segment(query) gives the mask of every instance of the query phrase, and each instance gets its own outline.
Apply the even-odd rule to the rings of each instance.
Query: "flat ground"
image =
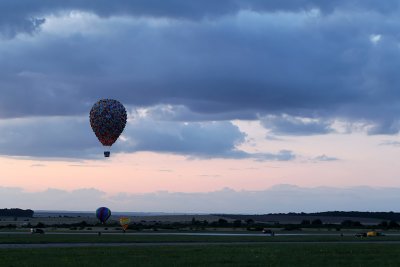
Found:
[[[15,232],[0,232],[0,244],[36,244],[59,243],[154,243],[183,242],[191,243],[198,242],[372,242],[400,242],[400,235],[389,235],[380,237],[358,238],[351,233],[347,233],[342,237],[338,234],[316,234],[311,232],[293,233],[286,235],[281,235],[272,237],[267,235],[259,234],[248,235],[244,234],[208,233],[128,233],[124,234],[120,233],[103,233],[99,237],[96,232],[89,233],[61,232],[48,232],[45,234],[32,234],[25,232],[21,233]]]
[[[122,266],[301,266],[322,266],[326,267],[333,266],[399,266],[400,260],[400,244],[336,244],[332,243],[316,244],[271,243],[267,244],[240,245],[192,246],[110,247],[102,247],[90,248],[86,247],[74,248],[15,249],[0,249],[1,266]]]
[[[357,238],[350,234],[344,236],[334,235],[316,235],[311,232],[309,234],[278,236],[272,237],[263,235],[257,236],[233,235],[226,236],[206,235],[166,235],[162,233],[142,234],[133,233],[129,234],[119,234],[105,233],[99,236],[94,233],[47,233],[43,235],[37,234],[2,232],[0,236],[0,252],[1,266],[149,266],[317,266],[400,266],[400,236],[396,235],[371,238]]]

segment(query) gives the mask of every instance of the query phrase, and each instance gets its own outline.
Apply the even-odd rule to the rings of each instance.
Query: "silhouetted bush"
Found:
[[[322,225],[322,221],[320,219],[316,219],[312,221],[311,224],[311,225],[318,226]]]
[[[34,213],[34,211],[29,209],[26,210],[15,208],[11,209],[0,209],[0,216],[5,217],[33,217]]]

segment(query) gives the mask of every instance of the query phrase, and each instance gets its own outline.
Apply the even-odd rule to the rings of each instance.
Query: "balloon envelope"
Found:
[[[101,207],[96,210],[96,216],[100,222],[104,224],[108,219],[111,215],[111,210],[106,207]]]
[[[131,218],[126,217],[122,217],[119,219],[120,223],[120,224],[124,230],[128,230],[127,229],[131,220],[129,219]]]
[[[127,114],[125,108],[119,101],[111,99],[101,99],[94,104],[90,112],[90,123],[93,130],[95,134],[101,143],[105,146],[111,146],[118,138],[124,129],[126,124],[127,118]]]

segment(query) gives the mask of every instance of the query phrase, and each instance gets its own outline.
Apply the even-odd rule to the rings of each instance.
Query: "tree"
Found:
[[[254,224],[254,220],[250,218],[246,220],[246,224],[250,225],[253,224]]]
[[[346,220],[345,220],[341,222],[341,225],[345,227],[358,227],[363,225],[358,221]]]
[[[322,221],[320,219],[316,219],[312,221],[311,224],[312,225],[322,225]]]
[[[233,222],[233,226],[236,227],[241,227],[241,220],[236,220]]]
[[[83,227],[89,226],[87,225],[89,224],[85,221],[80,221],[82,222],[78,223],[78,226]]]
[[[302,220],[301,225],[310,225],[311,224],[310,220]]]
[[[386,228],[387,226],[388,228],[388,222],[386,221],[382,221],[382,222],[378,224],[378,226]]]
[[[16,208],[12,209],[0,209],[0,216],[9,217],[33,217],[34,211],[29,209],[28,210],[24,210]]]
[[[388,228],[399,228],[400,226],[396,221],[392,220],[390,221],[388,226],[390,227]]]
[[[224,219],[220,218],[218,221],[218,224],[221,225],[227,225],[228,223],[228,221]]]
[[[44,223],[40,222],[38,222],[36,226],[36,228],[45,228],[46,226]]]
[[[345,220],[341,222],[341,225],[345,227],[351,227],[352,225],[352,221],[350,220]]]

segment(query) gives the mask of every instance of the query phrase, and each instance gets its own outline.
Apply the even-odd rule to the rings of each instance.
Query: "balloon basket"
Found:
[[[110,157],[110,151],[104,151],[104,157]]]

